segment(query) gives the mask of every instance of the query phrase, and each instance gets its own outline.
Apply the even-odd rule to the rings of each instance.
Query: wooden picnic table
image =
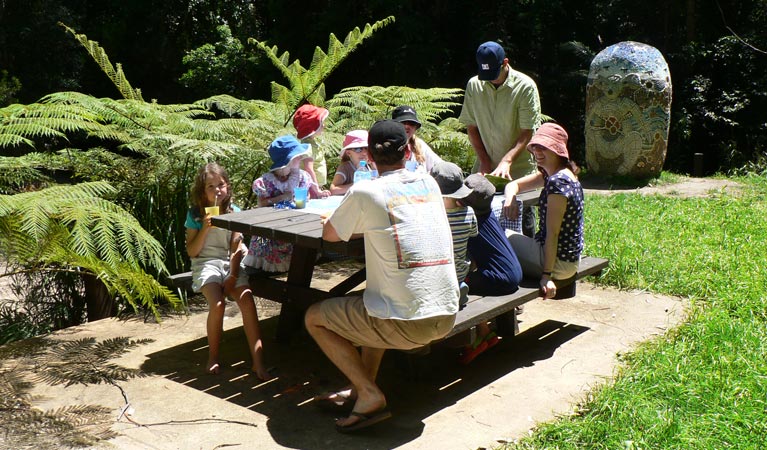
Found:
[[[277,209],[269,207],[263,207],[212,217],[212,224],[218,227],[240,232],[248,236],[258,236],[293,244],[293,252],[286,280],[258,274],[251,276],[250,283],[253,294],[282,304],[277,330],[277,340],[285,342],[300,327],[303,314],[310,304],[328,298],[346,295],[366,280],[365,267],[351,275],[327,291],[310,287],[315,267],[328,260],[318,257],[329,254],[357,257],[364,257],[364,239],[354,239],[347,242],[329,242],[322,239],[321,212],[326,201],[327,207],[324,212],[328,214],[338,205],[338,198],[327,200],[311,200],[306,209]],[[537,204],[539,191],[528,191],[517,196],[525,204]]]

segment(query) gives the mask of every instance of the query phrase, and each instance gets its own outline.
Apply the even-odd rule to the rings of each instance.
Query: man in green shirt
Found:
[[[484,42],[477,50],[478,75],[471,78],[467,84],[463,105],[459,120],[467,126],[468,137],[477,157],[472,171],[513,179],[519,178],[535,171],[536,167],[531,154],[525,149],[540,121],[540,100],[536,84],[530,77],[511,68],[502,47],[494,42]],[[530,210],[523,213],[523,230],[525,234],[534,233],[534,216]]]

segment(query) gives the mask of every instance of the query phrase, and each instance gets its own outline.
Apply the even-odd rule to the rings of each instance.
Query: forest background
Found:
[[[611,44],[631,40],[658,47],[669,64],[673,86],[672,116],[665,171],[690,173],[695,152],[705,154],[705,172],[763,172],[767,166],[765,113],[767,109],[767,3],[716,0],[656,1],[442,1],[279,1],[207,0],[188,1],[0,0],[0,195],[0,228],[5,238],[0,245],[0,260],[10,264],[0,276],[13,276],[24,307],[0,307],[1,343],[81,323],[92,304],[86,297],[96,291],[118,300],[106,311],[87,313],[92,318],[142,306],[157,314],[157,300],[176,303],[173,293],[157,281],[188,266],[182,228],[191,180],[201,161],[219,159],[231,170],[240,206],[250,207],[249,185],[268,165],[264,148],[279,133],[291,133],[290,116],[300,102],[308,100],[329,107],[332,120],[324,144],[336,155],[343,133],[387,116],[394,104],[414,104],[425,126],[418,132],[444,157],[469,170],[474,155],[457,118],[466,81],[476,73],[475,52],[478,44],[493,39],[504,46],[513,67],[531,76],[539,86],[543,112],[568,128],[575,161],[585,161],[583,127],[586,78],[592,57]],[[294,60],[303,61],[309,72],[295,70]],[[300,84],[307,81],[318,83],[306,93]],[[332,36],[348,36],[341,45]],[[122,64],[110,73],[111,61]]]
[[[212,0],[121,1],[115,0],[0,0],[0,106],[14,102],[31,103],[52,92],[75,91],[99,97],[117,97],[114,87],[77,43],[57,25],[59,21],[99,42],[113,61],[122,63],[128,80],[143,91],[144,98],[162,103],[188,103],[220,93],[243,99],[269,99],[271,81],[281,79],[281,74],[247,38],[278,46],[302,62],[310,62],[315,46],[324,46],[330,33],[342,36],[352,29],[393,15],[397,21],[365,42],[324,83],[328,98],[348,86],[393,86],[461,88],[476,71],[474,53],[479,43],[492,39],[504,44],[513,67],[532,76],[539,86],[543,110],[571,131],[571,144],[579,161],[584,161],[583,121],[586,77],[591,59],[601,50],[620,41],[634,40],[659,48],[669,64],[673,85],[672,119],[666,169],[690,173],[694,153],[704,153],[706,174],[742,167],[764,157],[767,102],[767,2],[715,0],[637,1],[620,0],[574,1],[452,1],[328,0],[324,1]],[[447,114],[458,115],[458,108]]]

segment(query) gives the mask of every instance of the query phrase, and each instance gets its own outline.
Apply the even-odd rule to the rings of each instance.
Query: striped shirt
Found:
[[[467,244],[469,237],[476,236],[478,232],[477,221],[472,209],[467,207],[459,207],[452,209],[447,209],[447,215],[452,234],[456,272],[459,283],[465,280],[470,268],[470,262],[467,256]]]

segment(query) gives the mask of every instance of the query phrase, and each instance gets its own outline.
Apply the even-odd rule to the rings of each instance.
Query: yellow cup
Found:
[[[204,207],[206,215],[217,216],[220,214],[219,206],[212,206],[208,207]]]

